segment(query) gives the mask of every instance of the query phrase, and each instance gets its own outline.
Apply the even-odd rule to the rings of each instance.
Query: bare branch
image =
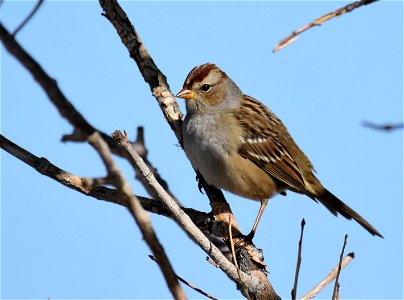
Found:
[[[30,166],[43,175],[48,177],[69,188],[77,191],[87,196],[90,196],[96,199],[128,207],[128,201],[114,189],[112,189],[102,186],[94,186],[89,178],[81,177],[75,175],[67,172],[50,163],[47,159],[42,157],[40,158],[34,155],[10,141],[2,135],[0,135],[0,147],[13,156]],[[144,209],[152,213],[165,216],[170,218],[174,218],[164,205],[160,201],[139,196],[136,196],[140,201]],[[197,226],[203,230],[208,230],[208,226],[211,221],[209,214],[195,210],[191,208],[182,208],[185,212],[193,221]]]
[[[340,286],[339,281],[339,277],[341,270],[341,266],[343,258],[344,252],[347,242],[348,235],[346,234],[344,238],[344,241],[340,256],[337,273],[334,288],[332,298],[333,300],[337,298],[337,294],[339,294],[339,290]]]
[[[171,92],[165,76],[156,65],[145,47],[140,37],[129,20],[126,14],[116,1],[100,0],[100,4],[104,11],[104,15],[112,24],[115,28],[123,43],[126,47],[131,57],[135,60],[140,71],[145,81],[149,84],[150,88],[158,103],[165,117],[180,143],[182,146],[182,114],[173,94]]]
[[[208,298],[214,300],[218,300],[218,299],[210,295],[202,290],[198,288],[181,277],[177,275],[175,276],[179,279],[178,280],[185,284],[192,289]],[[155,258],[151,255],[149,255],[149,258],[155,262],[158,263]]]
[[[306,25],[294,31],[288,36],[282,40],[277,44],[273,50],[273,52],[277,52],[282,49],[288,46],[297,40],[299,35],[307,30],[316,26],[320,26],[329,20],[335,17],[340,16],[355,9],[365,5],[370,4],[378,0],[361,0],[349,4],[332,12],[326,14]]]
[[[129,161],[134,167],[138,168],[138,172],[143,175],[143,180],[147,182],[147,184],[154,188],[154,195],[164,203],[171,212],[177,222],[194,242],[196,242],[207,254],[211,256],[214,261],[222,268],[231,279],[237,282],[239,281],[237,271],[235,268],[211,242],[206,237],[193,223],[191,219],[185,214],[177,204],[159,184],[155,179],[154,176],[147,167],[132,146],[119,131],[115,131],[113,136],[118,142],[130,155]],[[247,279],[245,274],[242,274],[243,279]]]
[[[142,233],[144,239],[155,256],[169,288],[175,299],[187,299],[185,293],[180,285],[169,260],[162,246],[159,241],[151,224],[150,217],[143,209],[138,198],[133,195],[131,187],[115,162],[112,157],[112,154],[108,147],[107,143],[103,141],[99,133],[95,132],[89,137],[88,141],[97,151],[101,157],[108,171],[108,176],[111,180],[111,182],[126,199],[128,199],[129,206],[128,207]]]
[[[303,218],[301,222],[301,232],[299,241],[298,246],[298,255],[296,267],[294,283],[294,286],[291,293],[292,297],[292,300],[294,300],[296,299],[297,289],[298,280],[300,269],[301,262],[302,258],[301,256],[302,246],[303,235],[305,223],[305,219]]]
[[[8,31],[0,24],[0,38],[8,51],[23,65],[24,65],[48,96],[52,103],[58,110],[62,117],[64,117],[74,128],[73,134],[67,134],[62,137],[62,141],[85,142],[90,134],[98,130],[91,125],[76,109],[66,97],[58,86],[56,81],[48,75],[45,71],[22,47]],[[117,155],[124,157],[125,153],[116,144],[110,136],[104,133],[100,132],[102,137],[107,143],[112,152]],[[169,191],[168,185],[164,179],[157,173],[157,169],[153,167],[151,163],[147,158],[147,149],[143,153],[142,157],[153,172],[154,172],[157,179],[168,192],[174,197],[172,192]],[[144,147],[144,143],[143,130],[138,130],[138,136],[141,135],[140,140],[135,142],[136,146]],[[143,146],[139,144],[143,142]]]
[[[35,6],[32,10],[31,12],[23,21],[14,31],[11,35],[15,37],[20,30],[29,22],[36,13],[42,4],[43,2],[43,0],[38,0],[38,1]]]
[[[0,22],[0,38],[4,45],[11,55],[12,55],[27,69],[42,88],[61,115],[64,118],[76,129],[74,135],[77,142],[79,134],[80,132],[81,134],[82,141],[86,141],[87,137],[96,131],[94,127],[88,123],[86,119],[82,116],[68,100],[59,87],[55,79],[51,78],[44,70],[21,46]],[[105,134],[101,133],[102,137],[108,144],[113,152],[119,155],[119,147],[116,147],[112,138]]]
[[[341,270],[345,267],[351,262],[354,257],[354,252],[350,252],[342,261],[340,265],[339,263],[337,267],[336,267],[326,276],[324,280],[323,280],[311,290],[303,296],[298,299],[303,300],[305,300],[314,298],[317,294],[331,282],[336,278],[338,271],[339,267],[341,267]]]

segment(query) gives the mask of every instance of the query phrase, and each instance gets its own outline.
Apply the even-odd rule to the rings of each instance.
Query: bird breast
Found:
[[[183,125],[183,134],[184,150],[194,169],[200,172],[207,183],[220,189],[224,189],[240,196],[255,200],[259,200],[269,198],[277,192],[276,186],[272,178],[265,172],[259,168],[251,161],[242,157],[238,153],[238,148],[241,142],[240,138],[242,134],[240,127],[236,125],[236,120],[232,115],[198,114],[188,115],[185,118]],[[218,118],[222,118],[219,123]]]

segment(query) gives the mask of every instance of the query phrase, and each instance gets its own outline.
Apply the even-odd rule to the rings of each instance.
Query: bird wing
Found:
[[[311,171],[312,166],[309,160],[298,147],[279,118],[261,103],[249,96],[245,96],[241,108],[234,112],[235,116],[242,128],[243,132],[241,139],[241,143],[238,149],[238,153],[242,156],[250,160],[274,178],[288,185],[288,187],[297,192],[307,193],[304,177],[295,156],[300,155]]]

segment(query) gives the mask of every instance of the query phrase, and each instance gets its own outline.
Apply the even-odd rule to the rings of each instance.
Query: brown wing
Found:
[[[242,143],[238,150],[240,155],[252,161],[258,166],[270,175],[289,186],[289,188],[297,192],[307,193],[307,190],[304,178],[304,171],[309,170],[310,174],[313,167],[308,159],[298,147],[283,124],[271,111],[258,101],[251,97],[245,96],[241,109],[235,110],[234,114],[243,129]],[[306,170],[301,170],[303,166]]]

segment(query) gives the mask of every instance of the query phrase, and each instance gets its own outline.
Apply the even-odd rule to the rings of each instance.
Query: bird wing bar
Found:
[[[286,144],[292,140],[286,128],[280,120],[268,109],[252,97],[245,96],[241,109],[235,110],[234,114],[243,130],[243,135],[238,151],[240,155],[252,161],[259,167],[278,180],[286,184],[292,189],[296,191],[305,193],[306,189],[303,177],[300,168],[287,149]]]
[[[302,176],[301,176],[299,168],[293,159],[286,150],[269,139],[268,139],[263,142],[255,142],[251,143],[247,141],[239,147],[239,154],[244,157],[250,160],[270,175],[289,186],[294,190],[303,192],[306,190]]]

